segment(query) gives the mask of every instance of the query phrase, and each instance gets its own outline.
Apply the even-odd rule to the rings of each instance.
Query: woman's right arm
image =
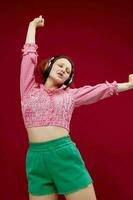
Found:
[[[35,43],[35,42],[36,28],[34,22],[35,21],[33,21],[29,23],[28,29],[26,37],[26,42],[24,43]]]
[[[34,71],[37,65],[37,57],[38,55],[37,50],[38,46],[36,44],[35,40],[36,32],[36,28],[44,26],[44,20],[41,15],[40,17],[36,18],[32,21],[29,24],[26,39],[26,41],[23,47],[22,52],[23,52],[22,57],[21,65],[20,80],[20,90],[21,98],[23,98],[23,95],[29,91],[33,86],[35,84],[35,80]]]
[[[45,26],[44,25],[44,18],[42,18],[41,14],[39,17],[34,19],[34,20],[29,23],[29,25],[26,38],[26,42],[24,43],[33,43],[34,45],[35,41],[36,28],[41,27]]]

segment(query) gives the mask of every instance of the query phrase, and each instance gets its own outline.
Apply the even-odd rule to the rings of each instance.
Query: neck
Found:
[[[46,80],[46,83],[45,81],[44,86],[48,89],[52,90],[56,89],[60,87],[59,85],[55,85],[53,82]]]

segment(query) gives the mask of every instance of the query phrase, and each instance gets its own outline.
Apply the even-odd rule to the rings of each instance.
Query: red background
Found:
[[[128,81],[128,75],[133,72],[133,62],[132,58],[133,46],[133,30],[132,25],[133,15],[132,13],[133,5],[127,1],[123,2],[113,1],[71,1],[50,1],[19,1],[1,2],[0,41],[1,49],[1,69],[0,88],[1,92],[0,105],[0,119],[1,123],[0,128],[0,175],[1,179],[0,184],[0,200],[24,200],[28,199],[26,175],[25,174],[25,156],[28,146],[28,138],[24,126],[20,106],[19,79],[20,72],[21,52],[22,47],[25,41],[26,33],[29,21],[42,14],[46,19],[45,27],[37,31],[37,43],[39,47],[39,61],[45,57],[60,53],[65,54],[71,57],[75,64],[75,85],[78,87],[88,84],[93,85],[107,81],[111,82],[115,80],[119,83]],[[133,91],[131,90],[119,94],[119,96],[114,96],[91,105],[81,107],[74,112],[71,127],[71,137],[76,143],[80,151],[88,169],[94,181],[94,185],[98,200],[133,200],[133,194],[132,184],[133,176],[133,135],[132,122],[133,110],[132,106],[133,98]],[[60,200],[65,198],[60,195]]]

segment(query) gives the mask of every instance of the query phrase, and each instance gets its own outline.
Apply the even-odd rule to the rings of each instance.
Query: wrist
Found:
[[[34,21],[32,21],[29,23],[29,27],[36,28]]]
[[[128,82],[129,89],[133,89],[133,82],[128,81],[130,82]]]

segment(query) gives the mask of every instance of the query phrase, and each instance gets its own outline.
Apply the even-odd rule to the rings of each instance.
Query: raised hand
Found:
[[[42,15],[38,16],[40,17],[34,18],[34,20],[29,23],[33,24],[35,27],[36,28],[45,26],[44,25],[44,17],[43,19]]]
[[[27,34],[26,38],[26,42],[24,43],[35,43],[36,28],[41,27],[45,26],[44,25],[44,19],[41,14],[40,16],[36,18],[32,21],[29,23]]]

